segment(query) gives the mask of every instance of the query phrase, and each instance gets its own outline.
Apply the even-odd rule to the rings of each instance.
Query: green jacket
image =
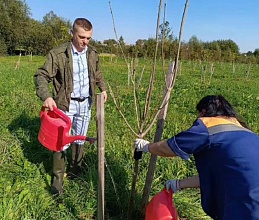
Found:
[[[58,108],[65,111],[68,111],[71,98],[71,94],[73,90],[73,65],[71,49],[71,42],[60,45],[56,48],[52,49],[48,54],[45,62],[43,66],[38,69],[34,76],[34,80],[36,88],[36,93],[39,98],[44,102],[48,97],[52,97],[56,103]],[[88,46],[87,55],[88,69],[90,84],[90,94],[94,100],[96,85],[100,90],[101,92],[106,90],[99,64],[99,58],[96,50],[93,46]],[[51,81],[53,84],[53,88],[52,93],[49,86],[49,84]]]

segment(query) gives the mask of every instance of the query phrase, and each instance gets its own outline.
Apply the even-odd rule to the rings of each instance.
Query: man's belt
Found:
[[[74,98],[76,97],[71,97],[71,101],[72,100],[79,102],[82,102],[86,100],[87,99],[89,98],[87,97],[82,97]]]

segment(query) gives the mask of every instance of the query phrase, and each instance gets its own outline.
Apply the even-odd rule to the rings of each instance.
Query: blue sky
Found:
[[[239,47],[241,52],[253,51],[259,47],[259,0],[189,0],[189,4],[183,32],[183,40],[187,42],[194,35],[203,42],[217,40],[225,40],[232,39]],[[94,27],[93,39],[101,41],[108,39],[115,39],[113,23],[108,0],[25,0],[31,11],[31,17],[37,20],[42,20],[43,16],[52,11],[59,16],[67,19],[73,22],[75,18],[80,17],[88,18],[92,23]],[[159,0],[110,0],[115,21],[115,25],[118,37],[123,36],[125,43],[134,43],[139,39],[147,39],[150,37],[155,37]],[[163,0],[166,5],[166,19],[169,23],[173,31],[173,35],[178,37],[179,33],[179,29],[186,0]]]

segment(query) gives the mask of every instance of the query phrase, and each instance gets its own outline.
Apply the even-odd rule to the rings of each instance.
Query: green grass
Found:
[[[52,153],[41,146],[36,138],[40,127],[39,114],[42,103],[36,96],[33,81],[33,75],[36,70],[44,61],[44,57],[34,57],[31,62],[28,57],[21,57],[20,69],[14,70],[18,57],[0,57],[0,171],[0,219],[6,220],[13,219],[96,219],[97,213],[97,200],[98,170],[97,147],[86,144],[84,160],[84,174],[81,179],[73,181],[64,180],[65,194],[59,199],[53,198],[49,193],[52,164]],[[205,81],[201,82],[201,64],[192,62],[182,62],[181,74],[177,76],[176,83],[170,99],[163,135],[163,139],[169,138],[176,133],[188,128],[196,118],[195,105],[204,95],[213,94],[222,94],[228,99],[246,120],[255,132],[259,133],[258,114],[258,83],[259,69],[258,65],[253,65],[248,79],[246,79],[247,65],[237,63],[236,72],[232,74],[232,65],[227,63],[214,63],[215,71],[209,83],[210,72],[206,72]],[[116,109],[110,95],[105,107],[105,155],[106,159],[105,182],[105,211],[106,219],[126,219],[131,187],[134,161],[132,151],[134,136],[127,127]],[[101,60],[104,76],[111,86],[122,111],[133,128],[137,131],[136,119],[134,113],[132,88],[127,86],[128,80],[126,64],[120,58],[111,63],[109,58],[102,56]],[[190,176],[196,173],[195,165],[192,159],[186,162],[178,158],[158,158],[154,180],[152,186],[150,198],[162,189],[164,182],[168,179]],[[209,219],[201,209],[199,190],[186,190],[175,195],[174,199],[179,215],[182,219]],[[150,155],[145,154],[140,162],[140,170],[135,198],[134,219],[140,219],[138,210],[139,210]],[[160,104],[164,89],[163,80],[163,71],[158,66],[155,81],[155,89],[152,98],[151,115]],[[151,60],[140,60],[137,69],[137,79],[145,64],[144,82],[139,89],[139,96],[143,99],[141,103],[143,104],[151,67]],[[88,135],[96,137],[95,107]],[[145,138],[151,141],[154,139],[155,125]]]

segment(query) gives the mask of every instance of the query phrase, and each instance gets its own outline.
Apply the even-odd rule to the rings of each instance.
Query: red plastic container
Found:
[[[146,208],[145,216],[145,220],[178,220],[178,216],[177,211],[174,205],[173,200],[173,193],[171,189],[168,193],[166,189],[164,189],[153,197],[149,203]]]
[[[38,136],[38,139],[41,144],[48,149],[52,151],[61,151],[65,145],[73,142],[76,140],[85,140],[88,139],[84,136],[79,135],[77,136],[70,136],[69,134],[72,124],[70,119],[67,115],[57,108],[54,108],[53,111],[48,111],[43,107],[40,113],[40,118],[41,124]]]

